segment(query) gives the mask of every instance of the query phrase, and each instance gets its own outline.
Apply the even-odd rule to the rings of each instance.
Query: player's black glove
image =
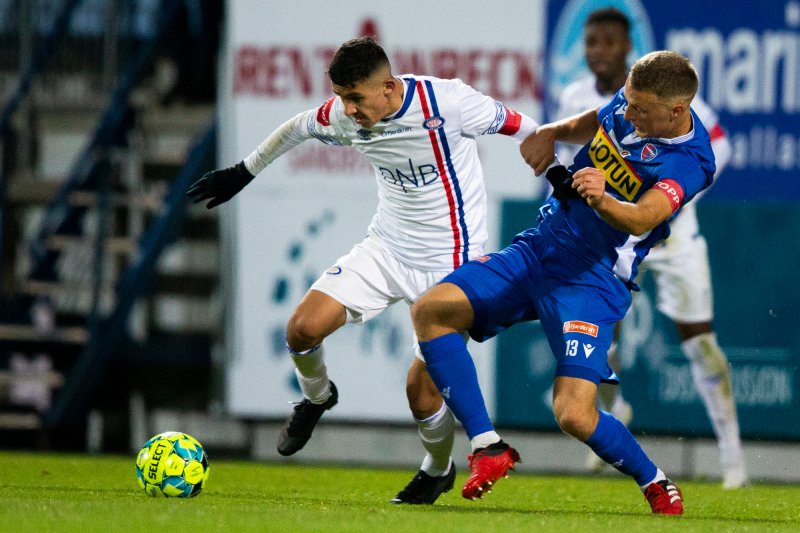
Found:
[[[231,167],[206,173],[198,180],[191,185],[187,191],[187,195],[192,199],[193,203],[197,203],[210,199],[206,206],[208,210],[229,200],[255,178],[247,169],[242,161]]]
[[[546,174],[546,178],[550,183],[553,188],[553,196],[560,201],[563,202],[569,199],[576,199],[580,198],[578,191],[572,187],[573,180],[572,175],[564,165],[556,165],[547,170]]]

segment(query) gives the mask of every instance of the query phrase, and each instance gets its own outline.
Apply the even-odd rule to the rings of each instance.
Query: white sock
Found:
[[[471,446],[473,452],[480,448],[484,448],[490,445],[495,443],[500,442],[501,438],[495,431],[490,431],[477,435],[470,440]]]
[[[644,485],[640,485],[640,489],[644,492],[647,487],[648,486],[653,483],[659,481],[666,480],[667,478],[664,472],[659,468],[657,468],[657,472],[654,478]]]
[[[304,396],[314,403],[322,404],[331,396],[330,383],[324,361],[324,348],[321,343],[319,346],[302,352],[296,352],[288,348],[296,367],[295,372]]]
[[[692,374],[695,386],[703,401],[717,437],[722,466],[741,462],[742,452],[737,414],[732,388],[729,364],[726,356],[717,343],[716,335],[712,332],[695,336],[681,343],[682,351],[690,361]]]
[[[614,400],[614,402],[611,408],[611,413],[618,417],[621,412],[625,409],[625,405],[626,403],[622,395],[623,394],[618,394]]]
[[[452,413],[443,401],[441,408],[434,415],[422,420],[417,420],[419,434],[423,445],[427,452],[422,464],[421,469],[430,476],[439,477],[446,475],[449,471],[452,463],[451,454],[453,446],[455,426],[455,420]]]
[[[607,383],[600,383],[598,386],[598,397],[601,410],[604,410],[608,412],[612,412],[615,405],[621,397],[620,386]]]
[[[598,396],[601,409],[614,414],[614,409],[624,402],[621,391],[621,386],[607,383],[600,383],[598,386]],[[612,368],[616,372],[619,365],[618,360],[618,346],[617,342],[613,342],[609,348],[607,358]]]

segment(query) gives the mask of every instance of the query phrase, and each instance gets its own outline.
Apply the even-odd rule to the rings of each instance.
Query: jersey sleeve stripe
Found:
[[[438,144],[435,130],[428,130],[433,152],[437,163],[438,171],[440,175],[446,195],[449,207],[449,215],[454,242],[453,259],[453,269],[459,267],[462,263],[460,254],[461,250],[461,239],[458,222],[456,200],[450,180],[446,171],[441,149]],[[431,82],[425,81],[425,90],[420,82],[417,85],[417,90],[425,119],[435,116],[431,111],[426,94],[426,90],[434,98]],[[463,205],[461,209],[463,214]]]
[[[341,146],[341,142],[340,142],[333,138],[325,135],[323,135],[317,132],[315,126],[315,119],[313,114],[310,114],[307,119],[306,128],[309,134],[310,135],[325,144],[336,146]]]
[[[330,112],[336,97],[335,96],[330,98],[322,105],[318,108],[316,116],[316,120],[322,125],[327,127],[331,125],[330,118]]]
[[[510,108],[506,107],[506,119],[503,125],[499,130],[498,133],[505,135],[512,135],[516,133],[519,129],[521,124],[522,118],[520,114],[516,111]]]
[[[653,188],[663,193],[671,203],[673,213],[682,205],[684,194],[683,188],[675,181],[671,179],[664,179],[656,183]]]

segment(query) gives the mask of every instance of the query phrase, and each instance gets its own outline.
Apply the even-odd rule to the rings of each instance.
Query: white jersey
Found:
[[[498,133],[510,135],[519,143],[538,126],[534,120],[479,92],[457,79],[448,80],[425,76],[405,75],[400,77],[404,85],[403,103],[397,112],[365,130],[346,114],[340,97],[332,97],[319,108],[300,113],[277,130],[245,160],[246,168],[255,175],[279,155],[306,139],[315,138],[327,144],[351,146],[366,156],[373,167],[378,186],[378,206],[368,231],[380,238],[401,261],[417,269],[428,271],[452,270],[469,260],[482,254],[488,235],[486,224],[486,194],[476,141],[480,135]]]

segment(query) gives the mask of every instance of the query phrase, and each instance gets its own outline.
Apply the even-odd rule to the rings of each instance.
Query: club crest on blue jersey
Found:
[[[642,148],[641,155],[641,161],[650,161],[654,159],[658,155],[658,151],[656,147],[652,143],[648,143]]]
[[[444,126],[445,120],[443,117],[438,116],[434,116],[427,119],[423,122],[423,127],[428,130],[431,131],[437,130]]]
[[[329,275],[337,275],[341,274],[342,270],[341,266],[335,265],[331,267],[330,267],[325,273]]]

